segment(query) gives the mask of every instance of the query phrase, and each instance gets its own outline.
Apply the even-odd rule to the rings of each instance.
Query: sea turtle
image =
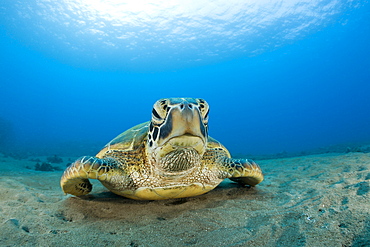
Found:
[[[95,157],[85,156],[78,159],[66,169],[61,179],[61,186],[64,192],[77,196],[86,195],[92,190],[92,186],[88,179],[97,179],[113,193],[129,198],[143,200],[154,200],[189,197],[203,194],[215,188],[223,179],[228,178],[243,185],[255,186],[263,180],[263,175],[259,166],[250,159],[232,159],[227,149],[219,142],[208,135],[208,122],[209,106],[205,100],[198,98],[165,98],[157,101],[153,106],[151,121],[140,124],[120,134],[106,145]]]

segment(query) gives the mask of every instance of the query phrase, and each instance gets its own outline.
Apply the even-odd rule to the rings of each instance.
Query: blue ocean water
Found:
[[[299,152],[328,146],[355,143],[370,143],[370,1],[311,0],[307,1],[289,0],[251,0],[185,1],[63,0],[59,1],[37,0],[18,1],[4,0],[0,3],[0,150],[54,154],[92,155],[102,146],[123,131],[137,124],[150,120],[152,104],[158,99],[165,97],[202,97],[210,104],[210,135],[223,143],[232,153],[249,154],[267,154],[283,152]]]

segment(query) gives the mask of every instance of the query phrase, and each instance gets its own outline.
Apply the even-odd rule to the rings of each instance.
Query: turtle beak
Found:
[[[200,138],[204,145],[207,141],[207,138],[206,127],[205,127],[198,107],[190,103],[186,102],[182,102],[182,103],[172,107],[168,115],[166,123],[162,126],[159,136],[159,145],[166,143],[171,139],[182,136],[194,136]]]
[[[201,138],[205,143],[205,127],[203,124],[200,113],[197,107],[196,107],[191,104],[187,103],[181,104],[172,111],[172,116],[173,130],[172,137],[186,135],[196,136]]]

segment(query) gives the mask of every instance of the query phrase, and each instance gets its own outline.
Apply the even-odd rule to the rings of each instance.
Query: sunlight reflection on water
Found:
[[[149,63],[160,63],[164,65],[175,62],[180,64],[216,61],[259,54],[293,41],[322,28],[333,21],[334,17],[350,6],[352,1],[324,0],[254,0],[250,1],[230,0],[207,1],[203,0],[182,1],[176,0],[137,0],[133,1],[111,0],[70,0],[52,1],[48,0],[20,1],[9,0],[9,4],[2,4],[8,26],[13,24],[14,32],[22,32],[30,35],[20,34],[28,43],[33,43],[38,49],[73,63],[86,63],[95,66],[102,66],[106,60],[108,64]]]

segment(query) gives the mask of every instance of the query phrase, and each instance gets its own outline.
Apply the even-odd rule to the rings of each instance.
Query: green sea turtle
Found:
[[[153,107],[151,121],[140,124],[124,132],[108,143],[95,157],[85,156],[77,160],[66,169],[61,179],[61,186],[64,192],[77,196],[86,195],[92,190],[92,186],[88,179],[97,179],[112,192],[125,197],[142,200],[154,200],[189,197],[203,194],[215,188],[223,179],[227,178],[244,185],[255,186],[263,180],[263,175],[259,166],[253,161],[246,159],[232,159],[227,149],[219,142],[208,135],[208,120],[209,106],[205,100],[197,98],[167,98],[158,100]]]

